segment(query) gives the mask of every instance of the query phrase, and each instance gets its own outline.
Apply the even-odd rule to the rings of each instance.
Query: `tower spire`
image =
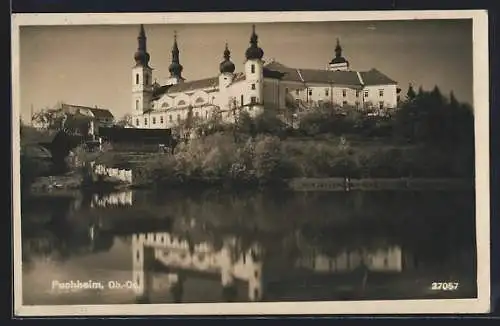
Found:
[[[177,33],[178,32],[174,31],[174,41],[171,53],[172,55],[171,59],[171,63],[169,67],[169,70],[171,74],[171,77],[175,77],[181,79],[182,79],[181,75],[182,73],[183,67],[180,63],[180,58],[179,56],[180,52],[178,46],[177,37]]]
[[[220,67],[220,72],[223,73],[234,73],[235,69],[235,67],[234,63],[231,62],[230,57],[230,51],[228,47],[228,43],[225,44],[225,49],[223,53],[223,58],[225,59],[221,62]]]
[[[148,66],[150,58],[150,56],[148,52],[147,51],[147,39],[145,31],[144,26],[145,25],[141,24],[139,34],[137,38],[138,42],[138,45],[137,50],[134,55],[134,58],[137,66]]]
[[[224,54],[223,56],[226,61],[229,61],[230,59],[230,51],[228,47],[228,43],[226,41],[225,46]]]
[[[340,44],[339,38],[337,38],[336,41],[335,54],[337,58],[340,58],[342,55],[342,48]]]
[[[248,61],[249,60],[261,60],[264,54],[263,50],[258,46],[258,36],[256,33],[255,28],[255,24],[253,24],[252,27],[252,33],[250,39],[250,45],[245,54]]]

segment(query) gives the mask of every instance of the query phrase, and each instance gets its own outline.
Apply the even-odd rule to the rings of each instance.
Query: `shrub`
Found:
[[[257,177],[265,182],[278,179],[285,177],[284,172],[282,149],[280,139],[274,136],[261,136],[256,139],[255,150],[255,154],[253,162]]]

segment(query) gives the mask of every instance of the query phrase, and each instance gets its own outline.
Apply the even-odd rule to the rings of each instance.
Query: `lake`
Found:
[[[182,303],[268,301],[368,300],[451,298],[473,298],[477,296],[476,275],[475,215],[474,192],[458,191],[426,191],[320,192],[282,192],[276,191],[231,193],[214,190],[191,192],[138,190],[106,194],[80,194],[68,196],[40,196],[22,198],[23,304],[30,305],[152,303]],[[447,282],[440,290],[438,282]]]

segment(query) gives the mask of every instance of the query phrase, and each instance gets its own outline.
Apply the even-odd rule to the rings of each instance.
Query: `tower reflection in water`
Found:
[[[271,284],[278,284],[289,275],[306,270],[314,274],[331,273],[337,274],[361,269],[366,271],[399,273],[409,266],[407,259],[400,246],[390,246],[365,250],[353,250],[343,251],[334,255],[328,255],[305,248],[297,255],[292,265],[272,266],[283,263],[278,257],[264,257],[263,247],[259,244],[255,243],[245,250],[237,252],[237,239],[229,237],[224,240],[221,248],[217,249],[207,242],[194,245],[188,241],[164,232],[134,234],[132,239],[133,279],[137,287],[136,294],[138,299],[148,303],[153,292],[160,293],[168,288],[175,302],[182,302],[183,283],[189,275],[217,277],[220,281],[223,297],[228,301],[232,301],[238,296],[240,289],[244,288],[247,301],[259,301],[263,300],[266,288],[264,279]],[[158,265],[165,273],[163,277],[154,271]],[[274,270],[273,275],[268,275],[270,270]],[[266,276],[263,268],[266,263]],[[237,283],[246,285],[241,288]]]
[[[183,240],[168,233],[162,232],[160,233],[150,233],[134,234],[132,240],[133,268],[133,279],[135,283],[137,296],[143,300],[148,300],[151,292],[159,289],[169,288],[176,303],[181,301],[184,277],[191,272],[208,274],[219,277],[223,289],[223,293],[227,300],[236,295],[236,281],[243,281],[247,283],[248,289],[248,300],[253,301],[261,300],[263,292],[261,250],[258,245],[254,245],[239,255],[235,255],[235,248],[236,240],[229,238],[224,241],[222,248],[218,250],[206,242],[191,246],[187,240]],[[157,277],[153,272],[153,266],[158,263],[170,273],[166,279]]]

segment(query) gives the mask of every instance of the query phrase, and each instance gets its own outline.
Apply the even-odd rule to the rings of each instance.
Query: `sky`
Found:
[[[473,63],[472,20],[408,20],[395,21],[269,23],[255,24],[260,46],[264,51],[264,60],[273,59],[293,68],[324,69],[333,56],[337,37],[341,41],[344,55],[354,70],[367,70],[375,68],[397,81],[405,94],[409,84],[429,90],[437,84],[445,95],[453,91],[458,100],[473,103]],[[23,26],[20,30],[20,78],[21,118],[29,122],[30,112],[53,106],[59,102],[77,105],[107,108],[118,118],[132,110],[131,98],[133,55],[136,50],[139,25],[99,25],[83,26],[65,25],[61,26]],[[249,43],[251,23],[232,24],[145,25],[148,52],[151,56],[150,64],[154,69],[152,77],[160,82],[168,77],[174,31],[177,32],[181,63],[184,68],[183,75],[187,81],[216,76],[221,62],[225,43],[229,44],[232,60],[236,66],[236,71],[243,71],[244,53]]]

